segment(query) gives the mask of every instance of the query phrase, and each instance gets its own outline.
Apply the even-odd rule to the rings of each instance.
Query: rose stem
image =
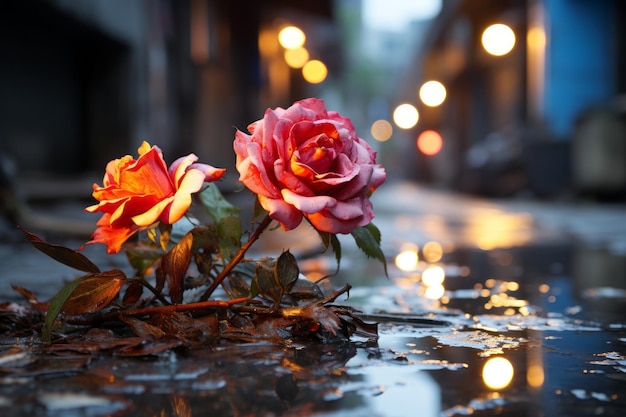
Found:
[[[209,287],[200,298],[200,300],[206,300],[239,262],[242,260],[247,251],[271,222],[272,220],[268,214],[262,221],[245,244],[241,247],[237,253],[214,280]]]

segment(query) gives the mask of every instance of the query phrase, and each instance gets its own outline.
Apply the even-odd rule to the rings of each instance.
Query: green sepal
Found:
[[[331,247],[336,259],[337,265],[336,269],[335,274],[339,271],[340,267],[340,263],[342,254],[341,245],[339,240],[335,234],[320,231],[316,229],[322,241],[324,247],[323,252],[327,251],[329,247]]]
[[[388,277],[386,259],[380,246],[381,238],[381,234],[378,228],[372,223],[367,224],[369,225],[356,227],[351,233],[358,247],[369,257],[379,260],[383,265],[386,277]]]

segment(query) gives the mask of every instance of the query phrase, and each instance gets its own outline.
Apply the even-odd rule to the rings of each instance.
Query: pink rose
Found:
[[[374,216],[372,205],[369,199],[370,194],[385,181],[386,175],[384,168],[376,163],[376,154],[365,141],[358,137],[350,120],[333,111],[327,111],[322,100],[310,98],[295,103],[287,109],[267,109],[264,118],[248,125],[249,135],[237,130],[234,147],[237,158],[236,165],[241,181],[258,196],[260,203],[273,219],[278,221],[287,231],[298,226],[304,215],[317,230],[332,233],[350,233],[355,227],[368,225]]]
[[[192,202],[191,194],[200,190],[204,182],[217,181],[226,170],[195,162],[199,159],[193,154],[177,159],[168,169],[159,148],[144,141],[138,150],[139,156],[137,160],[128,155],[108,163],[103,181],[103,186],[93,185],[93,197],[100,203],[86,208],[87,212],[103,212],[102,216],[97,223],[97,228],[88,244],[100,243],[107,244],[107,253],[117,253],[125,241],[139,230],[148,228],[158,222],[173,224],[186,213]]]

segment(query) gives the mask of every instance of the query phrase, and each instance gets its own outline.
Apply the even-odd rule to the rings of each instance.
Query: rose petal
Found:
[[[294,206],[299,210],[305,213],[315,213],[329,207],[332,207],[338,203],[334,198],[326,196],[320,196],[306,197],[295,193],[287,189],[283,189],[281,192],[285,202]]]
[[[271,218],[279,222],[284,230],[291,230],[298,226],[301,222],[303,217],[302,213],[293,206],[279,199],[273,199],[260,195],[259,196],[259,202],[264,209],[268,212]]]
[[[157,222],[161,216],[163,212],[171,203],[174,199],[174,196],[167,198],[160,201],[154,205],[148,210],[142,213],[132,216],[132,221],[138,226],[147,227]]]

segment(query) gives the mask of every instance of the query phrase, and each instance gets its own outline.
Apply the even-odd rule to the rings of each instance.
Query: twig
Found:
[[[207,300],[208,298],[239,262],[243,259],[246,252],[259,237],[271,222],[272,220],[269,215],[266,215],[249,239],[239,250],[235,256],[231,260],[224,268],[207,289],[200,298],[200,300]]]

